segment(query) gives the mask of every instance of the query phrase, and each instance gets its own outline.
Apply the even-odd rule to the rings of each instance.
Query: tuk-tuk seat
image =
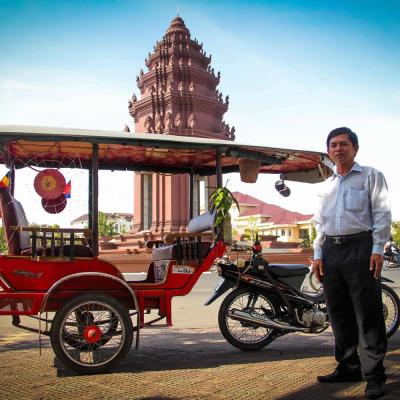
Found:
[[[206,212],[190,220],[187,232],[171,233],[166,234],[163,240],[151,240],[146,242],[146,247],[152,250],[152,257],[153,261],[170,260],[176,260],[178,265],[187,262],[200,264],[202,260],[207,254],[212,243],[210,239],[214,236],[213,229],[215,218],[215,213]],[[208,240],[202,241],[203,237]]]
[[[27,255],[34,256],[38,255],[45,256],[62,256],[89,257],[93,257],[93,253],[89,246],[79,244],[71,243],[63,245],[56,245],[54,244],[50,247],[45,246],[45,248],[39,245],[32,246],[30,235],[34,230],[38,232],[43,229],[35,227],[30,227],[21,203],[13,197],[7,187],[0,187],[0,209],[3,222],[3,227],[9,255]],[[59,231],[68,231],[66,228]],[[53,230],[48,227],[47,231]]]

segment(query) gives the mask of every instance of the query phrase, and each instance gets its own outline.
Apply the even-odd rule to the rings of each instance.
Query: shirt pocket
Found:
[[[368,204],[368,192],[369,191],[365,190],[356,189],[352,187],[350,187],[347,192],[345,200],[345,209],[351,211],[361,211],[366,209]]]

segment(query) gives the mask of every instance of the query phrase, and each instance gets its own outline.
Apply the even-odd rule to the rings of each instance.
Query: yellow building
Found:
[[[261,235],[272,236],[278,237],[277,241],[286,242],[291,242],[295,244],[301,243],[307,236],[311,239],[313,227],[313,223],[311,222],[312,214],[307,215],[287,210],[279,206],[266,203],[251,196],[238,192],[233,193],[239,204],[240,208],[240,214],[235,205],[231,207],[232,225],[233,230],[238,234],[243,234],[246,228],[256,231]]]

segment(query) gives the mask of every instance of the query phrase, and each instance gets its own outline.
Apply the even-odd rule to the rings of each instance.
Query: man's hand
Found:
[[[324,272],[323,274],[323,264],[321,259],[316,259],[318,260],[313,260],[312,265],[312,270],[314,273],[317,279],[321,284]]]
[[[374,277],[375,279],[379,279],[381,275],[381,271],[383,263],[383,256],[379,254],[372,254],[370,258],[370,271],[373,271]]]

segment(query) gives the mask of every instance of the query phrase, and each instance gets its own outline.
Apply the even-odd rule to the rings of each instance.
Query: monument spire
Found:
[[[196,39],[192,41],[190,32],[180,16],[176,16],[171,22],[169,27],[162,39],[156,42],[153,50],[144,61],[148,71],[141,70],[136,79],[140,94],[139,101],[135,94],[128,104],[129,113],[134,118],[136,131],[141,132],[217,138],[230,140],[234,140],[234,128],[228,129],[228,125],[223,120],[223,116],[228,109],[229,97],[224,97],[216,89],[220,81],[220,71],[216,74],[211,65],[211,55],[207,56],[202,45]]]

